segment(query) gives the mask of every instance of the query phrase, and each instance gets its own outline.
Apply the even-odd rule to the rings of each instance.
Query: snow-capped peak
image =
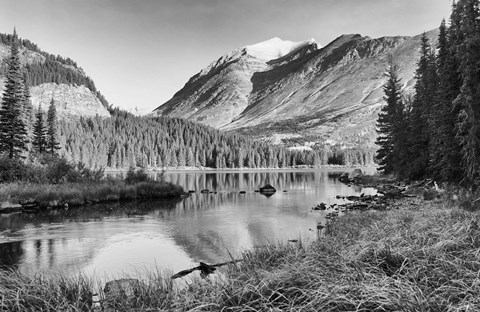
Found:
[[[245,49],[248,54],[257,58],[268,61],[280,58],[307,45],[315,44],[315,39],[311,39],[304,41],[298,42],[294,42],[286,40],[283,40],[277,37],[252,45],[246,46]]]

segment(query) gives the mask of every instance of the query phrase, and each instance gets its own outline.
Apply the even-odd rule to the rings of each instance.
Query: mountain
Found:
[[[386,80],[384,74],[391,57],[399,67],[404,89],[407,93],[413,89],[416,64],[419,57],[420,35],[412,37],[403,36],[385,37],[374,39],[357,34],[341,35],[323,48],[313,40],[296,43],[274,38],[261,43],[241,48],[224,55],[194,76],[168,101],[153,111],[152,115],[182,117],[224,130],[247,134],[279,144],[308,148],[329,145],[351,148],[359,147],[375,149],[375,123],[383,102],[383,85]],[[435,43],[438,31],[434,30],[426,34]]]
[[[56,106],[57,114],[60,118],[85,117],[93,117],[97,115],[101,117],[109,117],[108,103],[96,88],[93,82],[77,64],[69,58],[65,59],[59,56],[55,56],[42,51],[34,44],[27,40],[19,40],[21,44],[20,49],[20,60],[25,69],[25,75],[30,88],[31,100],[33,107],[37,109],[40,104],[42,109],[46,111],[52,99],[53,99]],[[10,55],[11,35],[0,34],[0,100],[3,92],[4,81],[8,65],[7,64]]]

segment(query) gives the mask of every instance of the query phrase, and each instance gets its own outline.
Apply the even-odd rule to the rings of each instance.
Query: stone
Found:
[[[142,285],[140,281],[136,279],[120,279],[107,282],[104,288],[104,293],[106,298],[119,297],[119,296],[126,297],[129,299],[135,298],[138,294]]]
[[[18,212],[22,212],[24,208],[23,207],[21,204],[16,204],[8,202],[4,202],[0,204],[0,213],[9,213]]]
[[[263,193],[275,193],[276,191],[276,190],[272,185],[268,184],[266,184],[266,185],[260,188],[260,192]]]
[[[345,172],[345,173],[342,174],[339,178],[340,182],[347,183],[351,182],[350,181],[349,178],[349,174]]]
[[[363,173],[360,169],[356,169],[349,173],[348,178],[350,182],[356,182],[363,177]]]

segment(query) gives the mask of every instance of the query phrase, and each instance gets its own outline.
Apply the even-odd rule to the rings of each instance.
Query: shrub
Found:
[[[72,180],[72,179],[76,179],[77,175],[74,168],[66,159],[62,158],[58,158],[51,161],[46,167],[46,175],[47,179],[50,183],[57,184],[62,183],[67,181],[67,177]]]
[[[128,184],[133,184],[141,182],[145,182],[150,181],[150,180],[147,174],[143,168],[140,168],[137,170],[134,169],[136,168],[130,167],[126,175],[125,182]]]
[[[0,160],[0,183],[19,181],[23,180],[26,176],[29,168],[21,160],[11,159],[1,155]]]

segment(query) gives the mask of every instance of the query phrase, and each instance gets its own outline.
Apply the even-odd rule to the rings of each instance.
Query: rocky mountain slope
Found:
[[[340,36],[323,48],[313,40],[297,43],[287,42],[275,38],[259,44],[238,49],[220,58],[191,78],[170,100],[154,110],[153,115],[159,115],[183,117],[221,129],[253,135],[279,144],[311,146],[317,144],[337,145],[343,147],[375,147],[374,142],[376,137],[375,124],[380,109],[384,104],[382,86],[386,80],[384,73],[391,57],[399,67],[404,89],[408,93],[414,85],[414,74],[419,56],[420,35],[413,37],[398,36],[373,39],[356,34]],[[436,41],[438,32],[434,30],[427,33],[432,43]]]
[[[57,113],[60,118],[69,118],[81,116],[88,117],[93,117],[97,115],[108,118],[110,114],[106,108],[101,102],[96,93],[83,85],[50,82],[46,82],[34,86],[30,86],[31,101],[34,108],[38,108],[39,104],[45,112],[53,98],[56,105]],[[45,64],[47,57],[45,52],[33,51],[23,46],[20,49],[20,59],[23,65],[38,65]],[[8,59],[10,55],[10,45],[0,42],[0,100],[3,93],[3,87]],[[61,67],[80,76],[87,77],[81,68],[75,66],[64,64],[57,62]]]

